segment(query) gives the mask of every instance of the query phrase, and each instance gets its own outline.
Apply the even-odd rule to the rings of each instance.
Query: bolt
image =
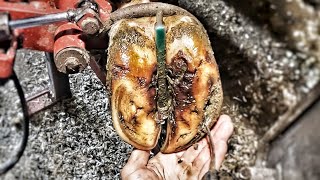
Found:
[[[84,33],[92,35],[98,32],[100,28],[100,26],[99,22],[96,18],[90,17],[86,17],[80,24],[80,28],[82,29]]]
[[[71,74],[79,72],[81,68],[81,64],[78,58],[76,57],[71,57],[73,56],[66,58],[65,62],[66,72],[69,74]]]
[[[81,71],[85,68],[86,68],[89,62],[90,58],[90,56],[87,51],[84,50],[79,48],[71,47],[67,47],[56,54],[55,57],[54,61],[55,61],[58,71],[68,74],[72,74],[77,73]]]

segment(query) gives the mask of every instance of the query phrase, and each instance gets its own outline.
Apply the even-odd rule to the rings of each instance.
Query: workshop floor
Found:
[[[283,180],[293,180],[298,179],[315,180],[319,180],[320,176],[320,158],[319,154],[320,144],[320,133],[318,129],[320,126],[319,116],[320,114],[320,99],[314,105],[309,108],[290,128],[290,129],[283,134],[281,138],[274,142],[269,154],[268,163],[271,167],[279,169],[281,171],[280,176]]]
[[[119,170],[123,165],[127,158],[132,148],[121,140],[114,131],[107,105],[108,101],[104,87],[89,69],[84,74],[72,75],[70,79],[72,88],[73,98],[57,104],[53,107],[31,118],[31,122],[29,142],[23,157],[14,169],[5,176],[5,179],[47,179],[54,178],[58,179],[73,178],[78,178],[89,179],[102,177],[105,179],[110,179],[119,178]],[[17,58],[23,60],[16,66],[16,70],[24,88],[26,94],[32,94],[41,91],[47,83],[48,77],[46,73],[45,64],[44,53],[32,52],[22,50],[19,54]],[[20,120],[21,115],[14,115],[19,111],[17,98],[11,98],[16,95],[10,90],[1,88],[1,96],[4,100],[2,104],[7,106],[5,114],[8,116],[0,121],[8,121],[7,117],[11,119],[9,123]],[[14,142],[19,140],[19,136],[15,134],[17,129],[11,128],[7,135],[13,138],[4,138]],[[0,151],[0,160],[12,152],[12,148]],[[9,83],[7,87],[12,86]],[[7,129],[1,128],[2,131]]]

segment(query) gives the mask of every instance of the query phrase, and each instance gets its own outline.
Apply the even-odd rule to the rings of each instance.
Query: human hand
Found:
[[[166,154],[159,153],[154,157],[149,160],[150,152],[141,150],[134,150],[131,155],[127,163],[121,171],[121,177],[126,180],[145,179],[201,179],[209,169],[210,161],[210,151],[208,141],[206,137],[205,137],[195,145],[188,148],[187,150],[176,153]],[[210,133],[212,134],[214,140],[215,162],[217,170],[220,167],[227,151],[227,142],[233,131],[233,125],[229,116],[225,115],[221,115],[218,121]]]

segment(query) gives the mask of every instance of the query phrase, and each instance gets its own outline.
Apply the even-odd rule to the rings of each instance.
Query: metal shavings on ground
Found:
[[[225,179],[242,179],[246,178],[239,172],[242,168],[254,165],[258,146],[258,141],[261,136],[277,119],[281,115],[298,102],[319,82],[320,74],[320,61],[317,46],[313,40],[320,37],[313,36],[313,32],[297,24],[290,26],[276,24],[277,20],[269,21],[270,17],[274,12],[278,12],[280,22],[284,19],[281,11],[288,8],[289,1],[280,0],[284,3],[272,4],[269,0],[264,0],[258,3],[252,0],[246,0],[240,4],[234,1],[222,0],[179,0],[174,3],[188,10],[199,18],[208,31],[219,67],[225,92],[223,112],[231,116],[236,129],[229,142],[229,149],[224,162],[220,170],[220,178]],[[83,73],[70,76],[73,98],[62,102],[32,118],[29,142],[23,157],[13,170],[2,179],[49,179],[53,177],[57,179],[120,179],[120,170],[126,162],[133,148],[122,141],[113,129],[108,103],[107,92],[89,68]],[[4,88],[0,88],[1,107],[5,104],[5,108],[0,107],[1,127],[16,127],[14,128],[0,128],[0,136],[7,136],[6,140],[0,142],[0,159],[7,155],[20,138],[17,127],[9,123],[19,122],[22,116],[16,113],[19,108],[18,98],[10,88],[13,84],[9,84]],[[47,81],[44,58],[44,53],[23,50],[18,53],[18,59],[24,59],[21,64],[16,64],[16,71],[27,94],[41,90]],[[303,5],[299,11],[308,11],[310,15],[307,27],[314,27],[320,21],[314,19],[314,11],[319,12],[319,6],[310,6],[309,1],[291,0]],[[298,41],[287,32],[293,32],[297,25],[303,39],[303,50],[299,50]],[[279,32],[279,27],[289,28],[283,32]],[[8,117],[14,120],[9,122],[3,120]]]

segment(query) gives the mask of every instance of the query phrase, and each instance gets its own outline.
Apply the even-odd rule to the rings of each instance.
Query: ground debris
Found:
[[[235,126],[235,131],[229,142],[229,150],[221,169],[220,177],[224,179],[241,179],[240,170],[244,167],[249,167],[255,163],[258,141],[262,134],[290,107],[294,107],[297,102],[302,101],[304,96],[319,83],[320,73],[320,61],[317,41],[312,41],[320,35],[314,35],[314,29],[308,30],[308,23],[304,27],[295,22],[293,26],[286,26],[281,11],[270,21],[270,16],[277,10],[276,6],[283,6],[290,8],[284,4],[273,4],[266,0],[257,2],[253,0],[238,1],[226,0],[179,0],[172,2],[194,13],[205,26],[209,34],[221,75],[225,95],[222,113],[230,115]],[[50,179],[54,177],[58,179],[120,179],[120,171],[133,148],[122,141],[114,131],[108,106],[108,97],[105,89],[91,70],[87,69],[84,73],[70,76],[73,96],[71,99],[61,102],[31,119],[31,130],[28,145],[24,155],[15,168],[6,175],[3,179]],[[22,116],[16,113],[19,108],[18,98],[14,94],[13,83],[0,88],[0,140],[5,136],[6,141],[0,141],[0,161],[12,150],[14,145],[20,138],[18,131],[12,126],[11,122],[18,122]],[[16,70],[20,78],[26,94],[41,90],[47,83],[44,54],[33,51],[20,50],[17,59]],[[319,3],[311,3],[312,7],[308,4],[303,4],[301,11],[309,11],[312,15],[305,21],[296,22],[310,22],[315,12],[319,13]],[[302,46],[290,32],[294,32],[294,27],[299,27],[299,31],[305,34]],[[282,2],[296,2],[301,3],[314,2],[297,0],[288,1],[280,0]],[[280,27],[289,29],[279,32]],[[17,119],[8,122],[6,118]]]

